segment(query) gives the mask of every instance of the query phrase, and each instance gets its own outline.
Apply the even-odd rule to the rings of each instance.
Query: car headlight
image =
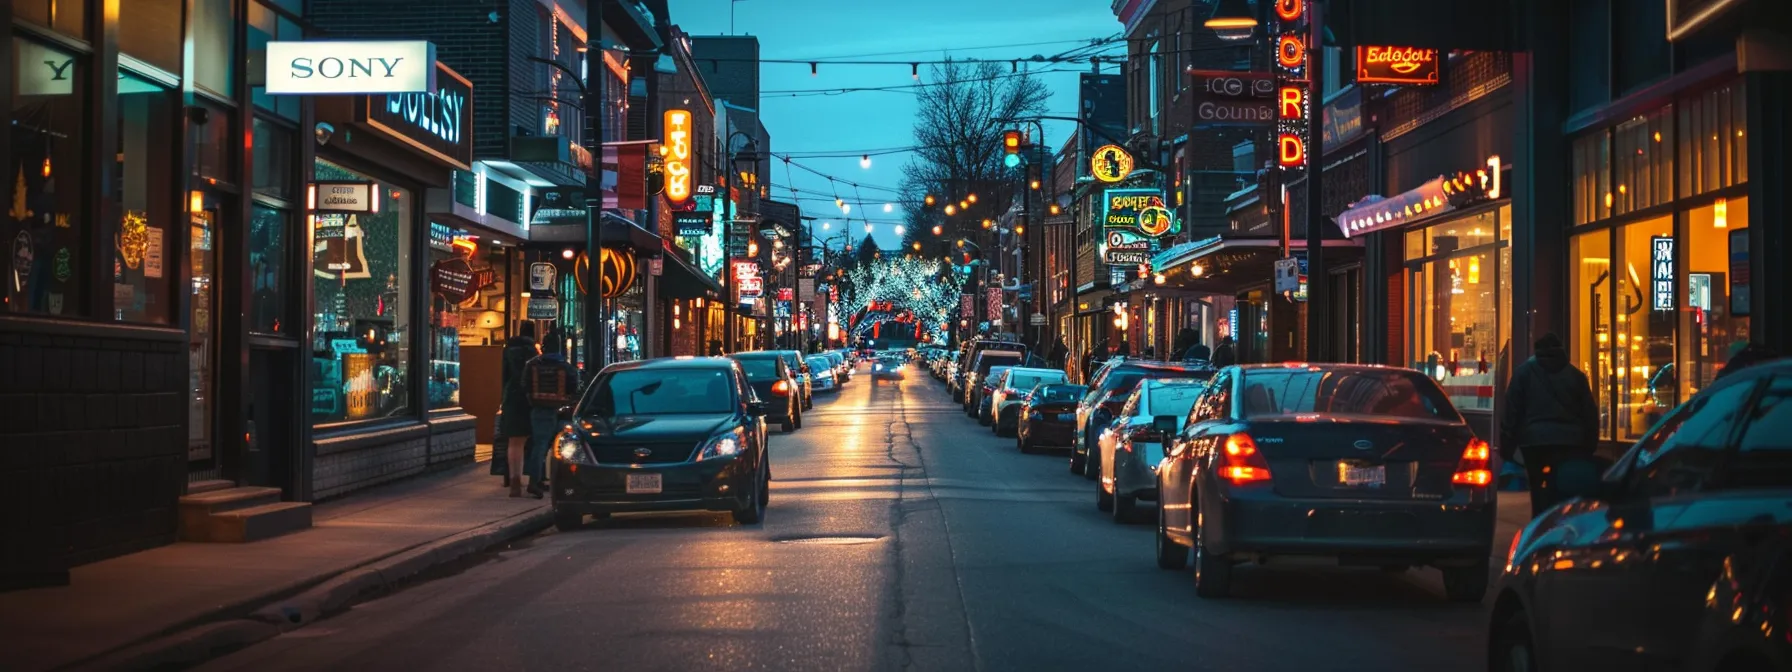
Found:
[[[554,455],[562,461],[573,464],[592,465],[596,464],[595,460],[581,437],[570,428],[566,428],[555,438]]]
[[[698,460],[713,459],[736,456],[744,450],[746,441],[744,428],[738,427],[730,431],[713,436],[704,443],[702,449],[699,453]]]

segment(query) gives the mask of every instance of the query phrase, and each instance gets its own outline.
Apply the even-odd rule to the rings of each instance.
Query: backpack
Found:
[[[543,356],[531,359],[525,366],[523,380],[525,393],[530,406],[540,408],[559,408],[570,403],[576,395],[577,381],[571,368],[562,361],[548,359]]]

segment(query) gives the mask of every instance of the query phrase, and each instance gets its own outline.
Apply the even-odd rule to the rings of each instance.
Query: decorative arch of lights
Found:
[[[901,256],[865,264],[848,272],[842,295],[843,307],[850,307],[853,311],[848,327],[854,338],[864,336],[881,323],[906,321],[920,328],[922,334],[932,336],[933,342],[942,343],[946,341],[953,314],[959,308],[961,280],[944,260]]]

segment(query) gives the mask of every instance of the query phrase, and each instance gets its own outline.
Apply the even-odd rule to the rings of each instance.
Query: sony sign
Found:
[[[436,89],[435,51],[432,44],[425,41],[328,41],[288,42],[274,41],[267,44],[266,88],[269,94],[375,94],[430,93]]]

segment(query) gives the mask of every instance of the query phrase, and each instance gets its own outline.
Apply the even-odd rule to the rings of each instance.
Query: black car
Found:
[[[971,404],[967,398],[971,395],[970,384],[967,380],[976,367],[978,356],[987,351],[1015,352],[1015,361],[1003,364],[1019,364],[1026,348],[1023,344],[1014,341],[992,340],[975,340],[964,343],[957,357],[958,369],[955,377],[948,381],[948,387],[953,396],[954,400],[966,406],[968,412]]]
[[[574,406],[561,410],[564,427],[553,444],[550,484],[556,526],[564,531],[578,527],[587,513],[604,518],[615,512],[682,510],[729,511],[741,524],[759,523],[768,501],[770,470],[763,416],[765,405],[754,397],[743,369],[728,359],[717,358],[658,359],[612,365],[603,370]]]
[[[1792,361],[1752,366],[1715,382],[1666,415],[1602,475],[1591,459],[1556,465],[1557,488],[1577,497],[1543,512],[1514,536],[1490,617],[1489,660],[1491,670],[1792,670],[1792,445]]]
[[[763,351],[779,355],[784,361],[787,369],[791,371],[793,380],[797,385],[797,389],[800,393],[800,403],[802,410],[808,410],[813,408],[812,390],[812,378],[813,372],[808,365],[802,353],[796,350],[778,350],[774,351]]]
[[[1016,431],[1017,448],[1023,453],[1031,453],[1046,447],[1069,447],[1075,439],[1075,414],[1077,403],[1089,391],[1085,385],[1053,384],[1036,387],[1021,408]]]
[[[1088,391],[1077,406],[1074,429],[1075,435],[1069,462],[1069,470],[1093,480],[1099,478],[1100,460],[1088,460],[1089,455],[1099,455],[1098,443],[1100,432],[1116,419],[1135,388],[1145,379],[1187,378],[1202,380],[1210,379],[1215,372],[1209,367],[1190,364],[1115,357],[1104,363],[1090,379]]]
[[[749,383],[759,399],[767,403],[768,413],[768,422],[778,422],[782,431],[789,432],[802,427],[802,406],[800,385],[796,378],[796,373],[787,365],[785,357],[781,353],[770,351],[736,353],[729,356],[744,369]]]
[[[1160,567],[1176,570],[1186,565],[1192,547],[1198,596],[1225,597],[1235,563],[1287,556],[1316,556],[1336,559],[1339,564],[1390,567],[1432,566],[1441,569],[1450,600],[1480,602],[1488,586],[1496,503],[1489,445],[1477,437],[1434,380],[1414,370],[1369,365],[1293,364],[1229,367],[1220,371],[1196,402],[1157,470],[1158,493],[1157,558]]]

